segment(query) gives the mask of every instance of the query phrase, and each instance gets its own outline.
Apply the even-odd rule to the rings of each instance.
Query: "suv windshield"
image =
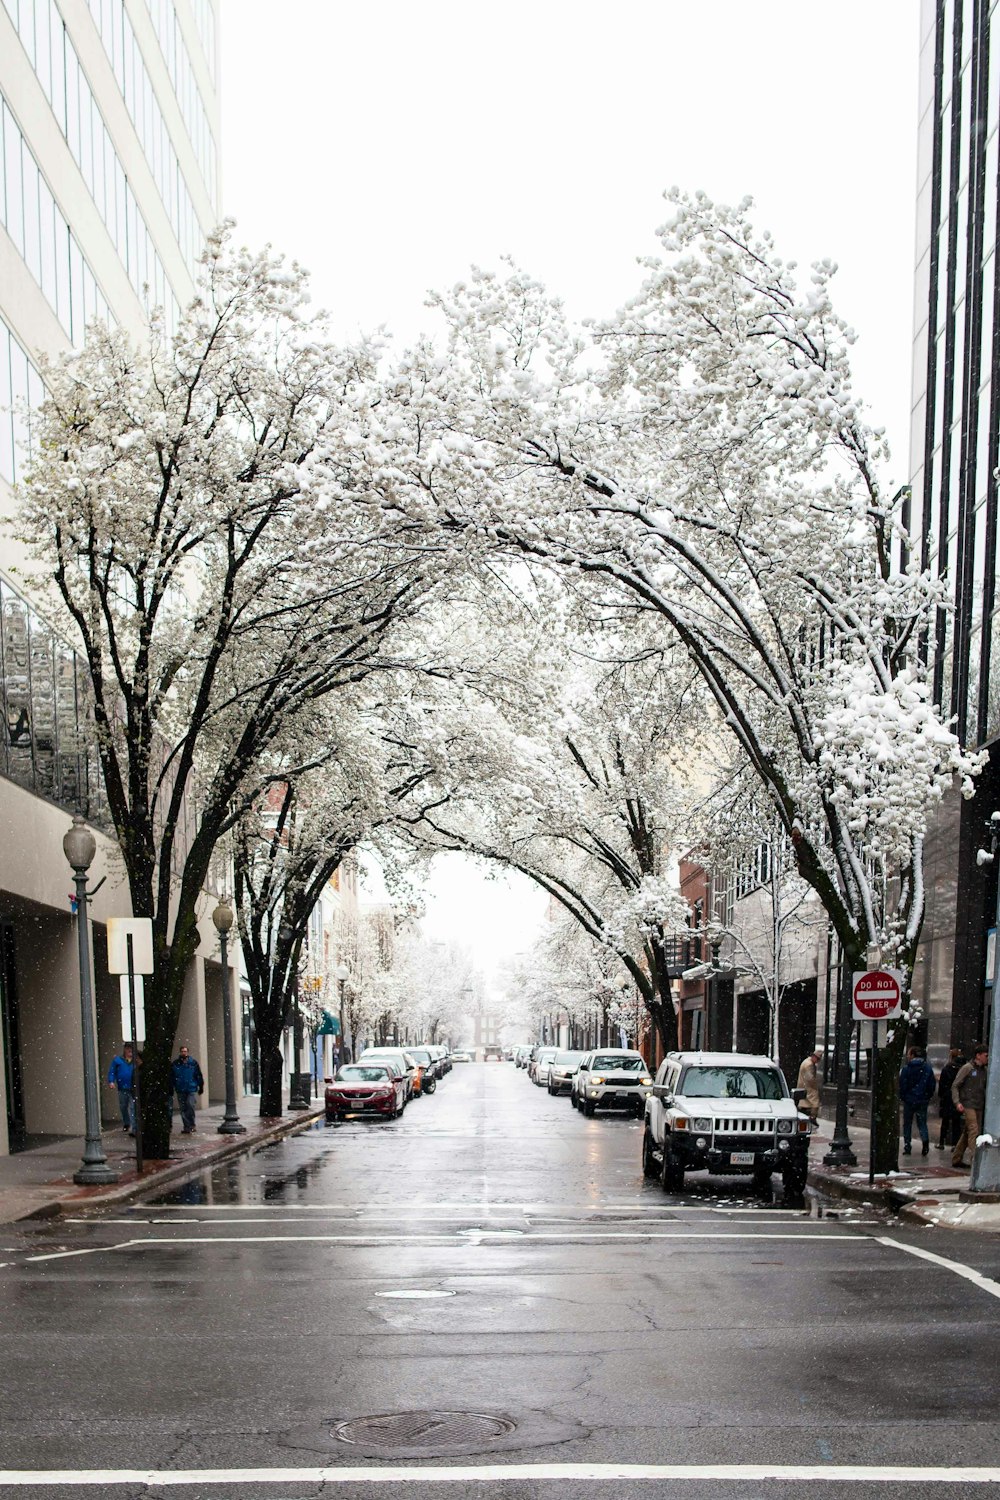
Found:
[[[699,1066],[688,1068],[682,1078],[679,1093],[687,1098],[752,1099],[779,1100],[785,1097],[781,1075],[777,1069],[760,1067]]]
[[[591,1066],[592,1070],[612,1070],[633,1072],[645,1069],[645,1063],[641,1057],[634,1055],[606,1054],[599,1054],[594,1056]]]

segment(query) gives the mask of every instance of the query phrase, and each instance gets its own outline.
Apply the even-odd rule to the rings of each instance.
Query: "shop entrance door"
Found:
[[[18,996],[16,975],[14,929],[11,924],[0,921],[0,1020],[4,1057],[9,1151],[13,1153],[24,1149],[26,1142],[26,1128],[23,1079],[20,1045]]]

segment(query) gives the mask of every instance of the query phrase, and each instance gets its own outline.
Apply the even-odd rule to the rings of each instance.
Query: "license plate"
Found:
[[[730,1154],[730,1164],[742,1166],[753,1165],[755,1160],[754,1152],[734,1152]]]
[[[628,1091],[619,1091],[617,1094],[618,1101],[623,1102],[628,1102],[630,1098]]]

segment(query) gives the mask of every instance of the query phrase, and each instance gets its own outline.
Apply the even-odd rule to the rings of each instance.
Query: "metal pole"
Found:
[[[869,1143],[869,1186],[874,1187],[875,1171],[876,1141],[876,1082],[878,1063],[878,1021],[872,1021],[871,1075],[870,1082],[870,1120]]]
[[[296,1110],[309,1108],[309,1101],[302,1096],[301,1069],[302,1035],[303,1036],[298,984],[297,977],[293,997],[294,1006],[293,1019],[293,1037],[294,1067],[292,1089],[288,1107]]]
[[[222,969],[221,975],[224,1031],[224,1055],[226,1100],[224,1117],[217,1129],[217,1133],[232,1135],[245,1133],[245,1128],[239,1119],[236,1102],[230,983],[230,972],[228,961],[227,932],[219,931]]]
[[[141,1092],[135,987],[133,936],[130,931],[126,936],[129,1000],[130,1028],[133,1047],[133,1085],[136,1147],[136,1173],[141,1176],[143,1171]]]
[[[341,1062],[345,1061],[345,1044],[346,1038],[344,1012],[344,1000],[345,982],[344,978],[338,978],[338,994],[339,1046]]]
[[[851,1146],[848,1125],[850,1073],[850,1044],[853,1022],[851,998],[851,972],[847,965],[847,955],[841,946],[835,1022],[835,1069],[837,1093],[836,1102],[835,1127],[830,1149],[823,1158],[824,1164],[853,1166],[857,1165],[857,1158]]]
[[[73,877],[76,890],[80,979],[85,1121],[85,1144],[81,1165],[73,1175],[73,1181],[79,1185],[107,1185],[117,1183],[120,1175],[108,1165],[102,1146],[96,1060],[96,1041],[93,1012],[87,895],[87,868],[74,867]]]
[[[997,900],[995,921],[997,928],[994,944],[994,962],[985,1105],[982,1129],[985,1144],[976,1143],[969,1187],[969,1193],[1000,1194],[1000,1004],[997,999],[1000,994],[1000,862],[996,861],[997,840],[994,836],[994,860],[998,868]]]

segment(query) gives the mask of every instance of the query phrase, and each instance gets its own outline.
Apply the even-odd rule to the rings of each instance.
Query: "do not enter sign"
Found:
[[[888,969],[853,974],[853,1019],[878,1022],[897,1018],[901,1013],[902,987],[903,976],[901,971]]]

